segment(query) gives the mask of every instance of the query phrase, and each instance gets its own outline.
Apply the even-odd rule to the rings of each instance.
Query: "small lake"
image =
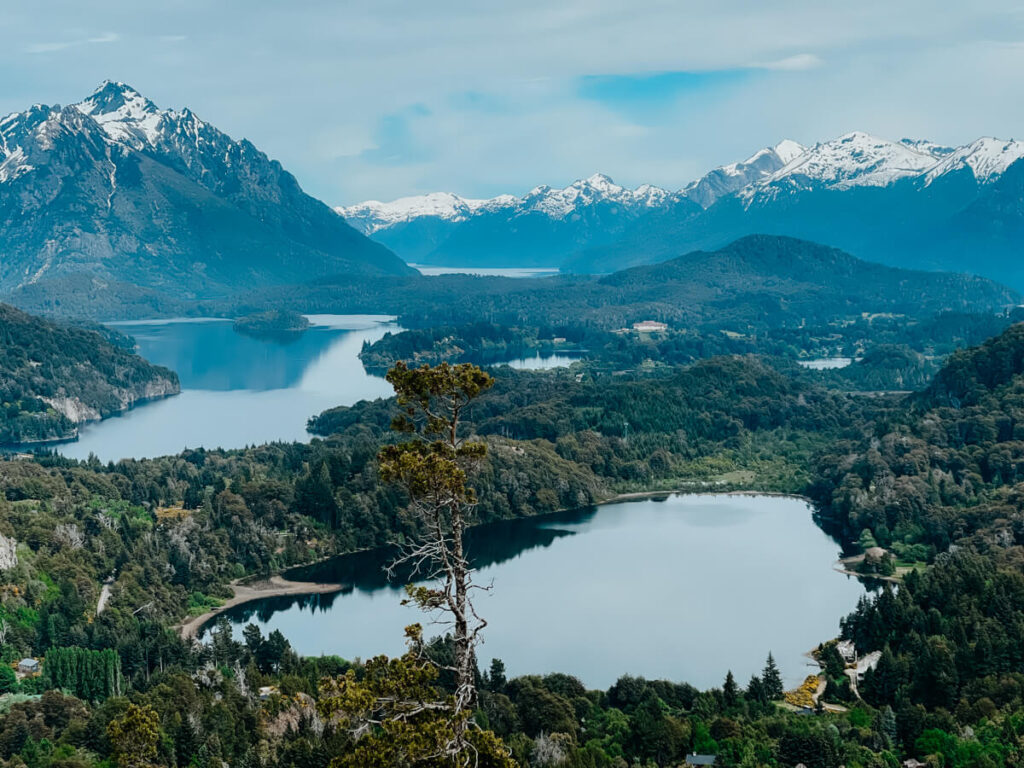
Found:
[[[547,277],[559,274],[559,267],[494,267],[490,268],[476,267],[457,267],[408,264],[425,276],[435,276],[451,274],[465,274],[483,276],[522,278]]]
[[[84,460],[91,452],[103,461],[175,454],[186,448],[237,448],[274,441],[309,441],[305,427],[308,418],[328,408],[392,395],[392,389],[383,378],[367,374],[358,357],[363,343],[402,329],[388,316],[355,315],[309,315],[312,327],[283,341],[254,338],[234,332],[232,321],[190,319],[111,323],[118,330],[135,338],[142,357],[179,373],[182,394],[142,405],[117,416],[81,427],[79,440],[58,446],[59,453]]]
[[[851,358],[845,357],[836,357],[832,358],[825,358],[806,360],[797,360],[798,365],[811,370],[826,370],[839,369],[847,367],[855,361]]]
[[[468,535],[468,548],[479,570],[477,584],[493,583],[493,591],[477,597],[477,610],[489,622],[479,654],[482,669],[496,656],[503,659],[511,675],[561,671],[578,676],[588,687],[605,688],[624,674],[691,682],[701,688],[719,686],[730,668],[742,685],[761,669],[769,650],[774,654],[788,685],[797,685],[810,671],[803,653],[837,634],[839,619],[852,611],[864,589],[858,581],[832,570],[840,549],[813,521],[811,506],[797,498],[741,495],[674,495],[626,501],[578,511],[476,527]],[[405,593],[383,577],[384,552],[365,552],[290,572],[290,578],[347,584],[345,591],[331,595],[271,598],[233,608],[223,614],[238,628],[254,621],[267,633],[278,628],[302,655],[336,654],[348,658],[401,653],[404,626],[429,618],[400,602]]]
[[[561,367],[569,367],[572,363],[582,359],[582,354],[556,354],[542,355],[538,354],[533,356],[515,359],[504,363],[514,369],[525,370],[549,370]]]

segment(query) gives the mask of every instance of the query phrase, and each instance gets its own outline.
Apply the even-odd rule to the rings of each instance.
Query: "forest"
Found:
[[[788,704],[772,659],[751,681],[725,677],[720,687],[702,692],[685,683],[623,678],[606,691],[592,691],[565,674],[507,679],[500,661],[476,674],[479,695],[471,719],[522,766],[677,766],[691,753],[712,754],[725,766],[895,766],[912,757],[931,765],[977,767],[1024,764],[1024,595],[1023,452],[1024,325],[1013,325],[988,342],[954,353],[926,387],[910,395],[847,392],[754,355],[721,355],[652,372],[640,366],[621,376],[598,367],[545,372],[494,369],[495,382],[468,411],[466,427],[486,447],[487,457],[471,480],[478,499],[475,524],[584,506],[633,490],[676,489],[702,483],[804,494],[818,502],[820,523],[852,551],[882,546],[896,562],[900,587],[884,582],[837,627],[837,637],[881,658],[856,688],[827,636],[817,652],[828,685],[818,708]],[[417,533],[403,488],[380,480],[376,454],[401,437],[389,429],[396,411],[392,400],[327,411],[311,421],[321,439],[230,451],[189,451],[171,457],[104,464],[49,455],[0,461],[1,642],[0,759],[12,766],[147,765],[350,766],[361,748],[335,717],[341,690],[371,691],[383,670],[403,670],[411,661],[299,657],[279,632],[264,638],[254,625],[235,638],[227,624],[214,626],[207,644],[185,643],[174,626],[227,598],[234,579],[263,576],[331,554],[377,546]],[[18,679],[10,667],[26,656],[44,659],[42,674]],[[454,651],[450,638],[425,645],[426,658],[444,660]],[[441,695],[454,684],[444,673],[418,684]],[[99,612],[100,590],[110,577],[111,598]]]
[[[92,326],[82,327],[53,323],[28,315],[8,305],[0,304],[0,445],[35,442],[73,436],[77,419],[70,418],[67,408],[57,407],[58,400],[69,402],[76,409],[97,419],[123,410],[135,401],[178,391],[178,377],[174,372],[151,364],[133,353],[134,342],[111,330]]]

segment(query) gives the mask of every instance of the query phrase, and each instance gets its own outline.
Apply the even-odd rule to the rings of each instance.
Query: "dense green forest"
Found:
[[[77,422],[90,418],[100,418],[125,409],[137,401],[178,392],[178,378],[174,372],[150,364],[131,351],[132,343],[114,331],[64,326],[36,318],[0,303],[0,445],[72,437]]]
[[[487,322],[477,322],[462,326],[445,326],[391,333],[372,343],[365,343],[360,356],[366,370],[382,375],[399,360],[435,365],[443,361],[488,365],[519,357],[565,353],[585,359],[587,374],[622,373],[642,366],[649,374],[670,373],[673,367],[718,355],[755,354],[772,360],[789,375],[840,389],[875,391],[890,390],[904,391],[923,388],[939,369],[945,356],[957,349],[981,343],[1021,318],[1019,309],[1002,313],[970,313],[942,312],[933,316],[880,316],[842,317],[818,326],[770,327],[745,333],[725,332],[711,324],[700,328],[667,329],[655,332],[628,330],[609,331],[580,324],[510,327]],[[793,364],[813,359],[847,357],[855,362],[846,368],[812,371]]]
[[[518,764],[526,766],[677,766],[691,752],[714,755],[725,766],[897,766],[904,758],[967,768],[1024,764],[1024,528],[1019,521],[1023,493],[1024,325],[1015,325],[980,346],[955,353],[926,387],[911,395],[844,392],[815,373],[749,354],[724,354],[686,364],[601,366],[533,373],[495,368],[496,384],[475,402],[466,426],[487,445],[488,458],[472,482],[479,496],[478,523],[583,506],[632,490],[743,487],[808,494],[819,503],[821,524],[855,552],[878,546],[896,562],[899,588],[885,582],[837,627],[838,636],[881,658],[857,687],[828,637],[819,650],[827,706],[786,703],[771,659],[761,675],[704,692],[678,682],[622,678],[607,691],[590,691],[566,674],[507,679],[500,663],[480,672],[476,722],[501,738]],[[104,465],[50,456],[0,462],[0,625],[3,659],[0,674],[0,759],[7,765],[327,766],[356,749],[350,733],[332,721],[328,679],[368,674],[361,662],[297,657],[280,632],[264,638],[254,626],[235,638],[226,624],[218,625],[205,645],[186,644],[172,626],[229,596],[231,580],[262,576],[327,555],[381,545],[415,532],[403,491],[378,479],[376,451],[390,441],[394,402],[380,401],[327,411],[310,422],[323,439],[230,451],[190,450],[177,456]],[[877,346],[879,361],[905,371],[914,367],[917,340],[898,348]],[[988,321],[941,316],[951,345]],[[17,680],[9,667],[25,655],[44,659],[42,675]],[[426,646],[430,658],[446,659],[451,646],[442,638]],[[98,611],[100,591],[110,576],[110,600]]]

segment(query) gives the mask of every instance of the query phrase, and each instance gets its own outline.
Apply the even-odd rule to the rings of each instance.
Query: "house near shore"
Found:
[[[854,671],[858,681],[862,680],[867,672],[876,668],[881,656],[881,651],[875,651],[858,658]]]
[[[40,664],[38,660],[26,657],[19,661],[17,671],[24,676],[31,676],[39,673],[40,669]]]
[[[837,643],[836,648],[842,659],[848,664],[854,662],[856,658],[856,650],[852,641],[848,640],[844,640]]]

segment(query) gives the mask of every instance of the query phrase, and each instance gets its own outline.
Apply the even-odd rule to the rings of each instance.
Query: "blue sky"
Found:
[[[1024,8],[1015,0],[952,4],[907,0],[733,2],[729,0],[609,0],[454,2],[318,0],[176,0],[162,4],[123,0],[7,0],[0,16],[0,113],[21,110],[33,103],[69,103],[84,97],[106,78],[129,82],[160,105],[189,108],[235,137],[247,137],[292,171],[307,190],[333,205],[440,190],[475,196],[522,192],[538,184],[562,185],[600,171],[629,186],[649,182],[676,189],[714,165],[740,159],[785,137],[812,144],[858,128],[894,139],[910,136],[957,144],[984,135],[1021,138],[1024,119],[1019,73],[1024,71]]]

